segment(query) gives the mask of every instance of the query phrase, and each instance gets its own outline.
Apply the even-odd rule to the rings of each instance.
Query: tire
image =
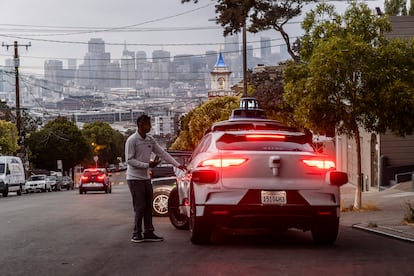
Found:
[[[169,192],[164,190],[156,190],[153,195],[152,206],[152,212],[154,216],[164,217],[168,216],[168,206]]]
[[[330,218],[332,219],[328,219],[318,220],[315,224],[311,230],[312,234],[313,241],[319,244],[329,245],[333,245],[335,242],[337,238],[339,229],[339,219],[337,218]]]
[[[21,196],[22,194],[22,187],[20,184],[19,188],[20,189],[16,191],[17,196]]]
[[[212,227],[207,221],[205,218],[199,217],[196,216],[196,208],[194,192],[191,186],[190,191],[190,217],[189,221],[191,237],[190,236],[191,243],[201,245],[208,244],[210,241],[212,231]]]
[[[171,190],[168,201],[168,214],[170,221],[176,229],[183,230],[188,230],[189,228],[189,220],[187,216],[180,213],[179,210],[179,199],[178,190],[176,187]]]
[[[8,195],[8,188],[7,183],[5,187],[5,188],[2,193],[3,197],[7,197]]]
[[[79,188],[79,194],[83,194],[83,192],[81,188]]]

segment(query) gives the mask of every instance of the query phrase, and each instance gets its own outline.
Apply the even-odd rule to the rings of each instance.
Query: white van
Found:
[[[9,192],[15,192],[19,195],[21,195],[25,184],[25,174],[21,159],[19,157],[11,156],[0,156],[0,193],[2,193],[3,197],[7,197]]]

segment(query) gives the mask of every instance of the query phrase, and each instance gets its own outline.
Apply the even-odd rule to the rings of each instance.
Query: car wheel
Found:
[[[81,188],[79,188],[79,194],[83,194],[83,192]]]
[[[159,191],[154,191],[152,205],[152,211],[155,216],[160,216],[164,217],[168,215],[168,202],[169,194],[167,191],[161,190],[157,190]]]
[[[17,196],[21,196],[22,194],[22,186],[20,186],[16,193],[17,193]]]
[[[189,220],[187,216],[180,213],[179,208],[179,199],[178,190],[177,188],[173,188],[170,193],[168,200],[168,215],[170,220],[174,227],[180,230],[188,230],[189,228]]]
[[[339,221],[338,217],[333,219],[325,220],[318,220],[315,224],[311,230],[313,239],[316,243],[330,245],[334,244],[337,238],[338,233],[339,229]]]
[[[212,226],[208,223],[206,223],[206,219],[201,218],[196,216],[196,209],[194,192],[192,188],[190,188],[190,218],[189,223],[191,236],[190,239],[193,244],[208,244],[210,241],[212,230]]]
[[[8,187],[6,184],[6,186],[2,193],[3,197],[7,197],[8,195]]]

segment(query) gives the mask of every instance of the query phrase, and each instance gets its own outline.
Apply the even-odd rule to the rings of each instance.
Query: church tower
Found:
[[[212,72],[210,73],[211,89],[208,93],[208,98],[218,97],[223,96],[231,96],[236,94],[230,89],[230,76],[232,72],[229,69],[224,61],[221,51],[218,56],[217,61],[214,67]]]

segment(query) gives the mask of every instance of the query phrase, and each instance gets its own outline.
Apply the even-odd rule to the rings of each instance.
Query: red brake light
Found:
[[[301,161],[309,167],[314,167],[316,168],[329,170],[330,169],[335,169],[335,162],[331,161],[332,160],[314,159],[306,159]]]
[[[100,176],[99,174],[97,178],[99,179],[97,180],[104,180],[104,176],[105,177],[102,173]]]
[[[248,139],[259,139],[263,138],[274,139],[282,140],[285,139],[286,136],[285,135],[269,134],[247,134],[246,137]]]
[[[201,162],[198,166],[199,167],[206,167],[210,166],[218,168],[222,167],[222,168],[226,167],[235,166],[239,166],[246,162],[247,160],[247,158],[218,158],[214,159],[209,159]]]
[[[87,181],[88,180],[88,176],[82,175],[81,178],[82,181]]]

